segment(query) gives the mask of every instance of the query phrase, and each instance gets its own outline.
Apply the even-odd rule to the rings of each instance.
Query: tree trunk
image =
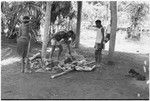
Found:
[[[116,32],[117,26],[117,1],[110,1],[111,17],[111,32],[109,46],[109,54],[110,60],[113,56],[113,55],[115,48]]]
[[[45,59],[46,57],[47,44],[49,39],[49,34],[50,30],[49,32],[50,24],[51,20],[50,22],[51,16],[51,8],[52,2],[50,1],[51,2],[47,2],[46,11],[45,19],[44,32],[43,40],[42,49],[42,59]]]
[[[76,40],[75,47],[78,48],[79,47],[80,39],[80,33],[81,21],[81,17],[82,5],[82,1],[77,1],[78,7],[77,21],[76,35]]]
[[[109,14],[110,16],[109,9],[109,4],[108,2],[106,6],[107,8],[107,22],[109,19]]]

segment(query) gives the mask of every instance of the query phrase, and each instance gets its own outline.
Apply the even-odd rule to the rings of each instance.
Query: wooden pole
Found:
[[[79,47],[80,39],[80,33],[81,21],[81,17],[82,5],[82,1],[77,1],[78,7],[77,21],[76,35],[76,42],[75,47],[78,48]]]
[[[110,1],[111,17],[111,32],[109,46],[109,57],[110,59],[114,56],[113,55],[115,48],[116,32],[117,26],[117,1]]]
[[[51,16],[51,8],[52,2],[50,1],[51,2],[47,2],[46,11],[45,19],[44,32],[43,40],[42,49],[42,59],[45,59],[46,57],[47,44],[49,39],[49,34],[50,30],[49,32],[50,24],[51,20],[50,22]]]

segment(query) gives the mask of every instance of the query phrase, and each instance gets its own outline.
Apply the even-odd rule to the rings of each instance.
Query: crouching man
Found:
[[[75,37],[76,37],[74,32],[72,30],[65,32],[66,31],[61,31],[54,34],[50,39],[52,47],[52,50],[50,54],[50,59],[52,59],[56,46],[57,48],[58,46],[59,50],[57,58],[59,60],[61,54],[63,50],[63,46],[62,45],[63,43],[66,44],[69,52],[69,54],[72,58],[70,47],[70,43],[73,43],[75,41]]]
[[[104,47],[104,43],[103,45],[104,41],[104,29],[102,25],[100,20],[96,20],[95,22],[96,26],[91,27],[91,29],[95,30],[97,34],[96,36],[95,47],[94,45],[95,51],[95,57],[96,67],[100,67],[100,63],[102,59],[102,50]]]

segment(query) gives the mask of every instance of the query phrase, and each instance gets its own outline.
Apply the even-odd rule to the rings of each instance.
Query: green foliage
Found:
[[[32,29],[35,31],[39,30],[40,21],[42,17],[42,14],[41,9],[39,9],[41,5],[40,5],[38,4],[40,3],[30,1],[31,2],[2,2],[1,7],[2,9],[2,13],[4,14],[4,17],[6,17],[6,21],[5,26],[7,26],[9,32],[7,33],[11,35],[14,33],[15,33],[16,27],[17,24],[18,26],[21,22],[22,16],[26,15],[31,16],[33,20],[32,21]],[[43,3],[39,2],[41,3],[41,4]]]
[[[21,20],[24,15],[31,16],[32,20],[32,28],[36,35],[37,35],[37,33],[40,28],[41,20],[45,20],[44,19],[46,8],[46,2],[38,1],[37,2],[33,1],[16,2],[16,1],[11,2],[7,2],[3,1],[2,3],[1,1],[1,11],[3,15],[2,18],[2,22],[1,22],[3,27],[2,29],[8,28],[8,34],[12,35],[15,31],[16,28],[15,27],[21,23]],[[54,1],[52,5],[51,20],[51,21],[53,24],[58,16],[59,18],[61,14],[64,17],[70,16],[69,17],[71,20],[74,16],[75,18],[75,13],[72,9],[71,1],[67,1],[63,2],[59,1]]]
[[[91,25],[95,23],[93,22],[97,19],[98,19],[102,20],[103,24],[107,24],[104,22],[109,20],[107,19],[110,17],[109,2],[107,1],[94,1],[96,2],[92,1],[86,1],[88,2],[83,2],[82,17],[82,21],[87,21],[91,23]]]
[[[103,6],[104,5],[106,5],[110,2],[106,1],[87,1],[88,4],[96,5],[100,5],[99,4]]]
[[[140,2],[132,2],[127,6],[126,10],[129,14],[129,16],[133,26],[136,27],[141,24],[141,23],[145,18],[147,15],[149,11],[149,5],[143,2],[138,3]]]
[[[71,9],[71,1],[64,1],[66,2],[58,1],[54,1],[52,5],[52,10],[51,14],[52,12],[51,17],[51,22],[54,23],[58,15],[59,18],[61,14],[64,18],[65,17],[70,13]]]
[[[127,30],[128,36],[132,37],[130,38],[137,37],[135,38],[140,39],[140,34],[142,34],[142,30],[140,29],[145,29],[141,27],[143,27],[144,24],[145,26],[145,20],[149,14],[149,4],[143,1],[144,2],[136,1],[138,2],[134,1],[132,2],[126,2],[125,6],[124,7],[124,11],[127,12],[128,16],[128,20],[130,23],[130,25],[128,29],[129,29],[131,30]]]

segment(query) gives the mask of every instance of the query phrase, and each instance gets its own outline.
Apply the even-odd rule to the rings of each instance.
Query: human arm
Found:
[[[98,28],[95,26],[89,26],[88,28],[91,30],[95,30],[95,32]]]
[[[102,35],[102,39],[101,43],[105,42],[104,41],[104,28],[101,29]]]

